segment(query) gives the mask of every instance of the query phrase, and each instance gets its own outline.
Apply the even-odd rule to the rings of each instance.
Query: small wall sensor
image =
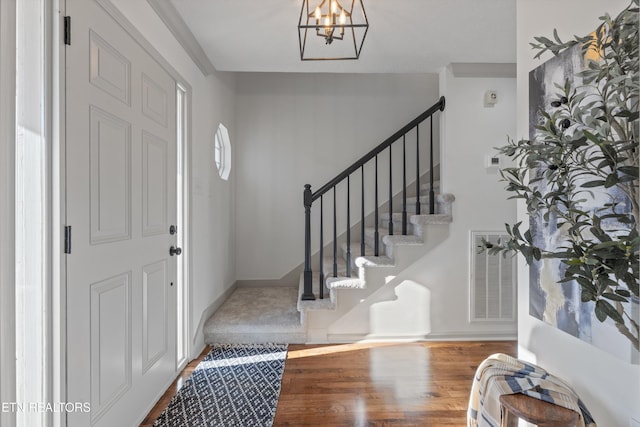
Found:
[[[498,101],[498,96],[497,91],[493,90],[489,90],[485,92],[484,99],[484,106],[487,107],[493,107]]]

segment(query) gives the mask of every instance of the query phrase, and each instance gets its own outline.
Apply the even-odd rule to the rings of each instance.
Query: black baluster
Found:
[[[306,184],[303,194],[303,202],[305,210],[305,265],[303,278],[304,282],[304,286],[303,293],[301,297],[302,300],[315,300],[312,288],[311,252],[311,214],[312,198],[311,185]]]
[[[374,200],[375,205],[374,218],[375,222],[374,235],[374,256],[379,256],[379,222],[378,187],[378,158],[376,154],[375,159],[375,202]]]
[[[433,215],[435,212],[435,202],[434,181],[434,177],[433,140],[433,114],[430,118],[430,179],[429,202],[429,213]]]
[[[347,240],[346,255],[346,276],[351,278],[351,242],[350,219],[350,176],[347,176],[347,223],[346,236]]]
[[[319,298],[322,299],[324,298],[324,259],[323,252],[324,254],[323,231],[323,195],[320,198],[320,237],[319,266],[320,270],[319,281]]]
[[[337,225],[336,202],[336,185],[333,188],[333,277],[337,277]]]
[[[365,191],[364,182],[365,178],[364,173],[364,165],[361,165],[361,173],[362,177],[361,182],[361,243],[360,241],[361,256],[365,256],[365,200],[364,195]]]
[[[389,235],[393,235],[393,203],[392,180],[392,148],[389,144],[389,220],[388,227]]]
[[[421,214],[420,197],[420,172],[419,139],[419,123],[416,127],[416,191],[417,195],[416,202],[416,214],[419,215]]]
[[[406,190],[407,186],[406,179],[406,133],[403,137],[403,193],[402,222],[402,234],[405,235],[407,234],[407,217],[406,202],[407,194]]]

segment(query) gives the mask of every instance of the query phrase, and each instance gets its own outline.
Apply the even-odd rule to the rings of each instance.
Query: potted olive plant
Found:
[[[530,218],[536,218],[544,224],[552,220],[562,232],[562,239],[551,248],[536,239],[532,225],[525,231],[522,222],[506,226],[508,238],[493,244],[485,241],[480,249],[492,254],[514,252],[521,253],[529,265],[552,258],[561,261],[563,276],[557,283],[572,282],[579,284],[582,302],[591,304],[598,320],[603,323],[608,317],[638,351],[640,333],[638,319],[630,311],[634,303],[637,307],[639,296],[639,252],[640,246],[638,184],[639,91],[638,78],[638,0],[634,1],[615,18],[606,15],[600,18],[602,22],[592,34],[563,43],[555,30],[552,38],[536,37],[532,47],[537,50],[536,59],[548,50],[556,56],[569,49],[581,49],[587,67],[579,73],[580,83],[576,84],[570,79],[556,85],[553,98],[536,113],[535,129],[528,140],[512,141],[496,150],[513,160],[512,166],[499,171],[511,198],[523,200]],[[602,194],[617,194],[617,197],[602,198]],[[605,200],[594,207],[594,200]]]

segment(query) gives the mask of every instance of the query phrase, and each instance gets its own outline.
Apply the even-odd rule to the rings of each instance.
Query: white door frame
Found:
[[[0,1],[0,61],[3,65],[0,69],[0,236],[0,303],[0,339],[2,343],[0,354],[0,402],[15,402],[16,391],[15,338],[15,257],[15,231],[14,227],[15,211],[15,93],[16,78],[15,74],[16,22],[16,3],[9,1]],[[15,425],[15,414],[11,412],[0,412],[0,425],[11,427]]]
[[[51,24],[50,40],[51,80],[51,133],[53,142],[50,162],[51,166],[51,197],[52,203],[51,212],[53,228],[51,232],[52,253],[51,272],[52,278],[51,307],[52,326],[51,331],[51,398],[53,402],[66,402],[66,270],[66,260],[63,250],[63,232],[66,221],[66,191],[65,187],[66,163],[66,82],[65,68],[66,60],[64,42],[61,38],[66,7],[66,0],[54,0],[52,8],[45,12],[53,14],[46,17]],[[66,426],[66,417],[64,413],[53,414],[52,425],[56,427]]]
[[[2,1],[0,5],[0,62],[4,65],[0,71],[0,168],[0,273],[0,305],[2,316],[0,320],[0,338],[2,345],[0,356],[0,368],[2,375],[0,386],[0,402],[16,402],[16,356],[15,267],[16,263],[15,250],[16,241],[15,218],[16,199],[15,190],[16,161],[15,157],[16,127],[16,46],[17,13],[15,1]],[[43,378],[44,394],[47,401],[63,402],[59,368],[65,365],[59,362],[65,351],[60,346],[60,305],[54,302],[58,293],[61,274],[60,270],[58,245],[60,234],[52,224],[60,224],[59,164],[60,134],[57,104],[61,101],[59,73],[58,17],[59,0],[43,1],[44,67],[43,97],[45,105],[43,111],[44,137],[48,143],[44,170],[46,211],[44,215],[45,257],[42,261],[47,281],[43,285],[48,327],[43,333],[47,352],[43,357],[47,375]],[[1,411],[0,416],[0,425],[14,426],[16,422],[16,411]],[[60,418],[50,413],[48,419],[55,426],[60,426]]]
[[[177,127],[177,144],[180,151],[178,171],[182,171],[182,177],[178,181],[182,186],[178,193],[179,215],[178,233],[182,240],[181,244],[184,250],[178,261],[182,266],[177,270],[182,273],[178,278],[179,286],[178,290],[182,293],[182,317],[181,321],[182,331],[178,331],[177,337],[182,337],[181,342],[175,342],[182,350],[182,357],[176,357],[176,370],[181,371],[189,361],[196,357],[191,355],[191,338],[190,317],[192,309],[190,278],[192,274],[190,252],[191,244],[191,132],[191,87],[177,80],[176,91],[182,96],[176,96],[176,102],[182,99],[183,105],[176,108],[177,114],[183,113],[180,119],[181,127]]]

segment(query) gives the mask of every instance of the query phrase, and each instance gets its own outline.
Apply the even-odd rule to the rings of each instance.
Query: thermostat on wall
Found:
[[[490,169],[496,169],[500,168],[501,164],[501,159],[499,156],[493,155],[486,155],[485,158],[485,168]]]

